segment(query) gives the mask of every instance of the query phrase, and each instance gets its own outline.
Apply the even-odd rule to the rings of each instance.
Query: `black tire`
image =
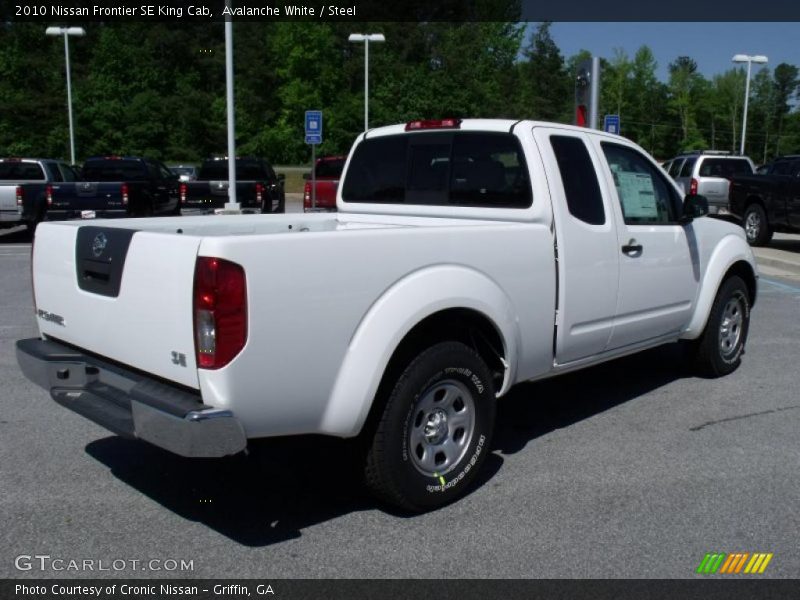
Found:
[[[763,246],[769,243],[772,237],[773,233],[769,225],[767,216],[765,210],[760,204],[755,203],[749,205],[745,211],[742,222],[745,233],[748,243],[752,246]]]
[[[459,342],[442,342],[420,353],[400,375],[387,397],[367,454],[365,473],[367,487],[379,498],[396,507],[410,512],[422,512],[443,506],[462,496],[474,480],[489,450],[495,417],[495,400],[491,374],[484,362],[474,350]]]
[[[748,290],[743,280],[736,275],[725,280],[720,287],[711,309],[708,321],[702,335],[693,347],[695,369],[702,375],[713,377],[725,376],[737,369],[741,362],[749,329],[750,301]]]

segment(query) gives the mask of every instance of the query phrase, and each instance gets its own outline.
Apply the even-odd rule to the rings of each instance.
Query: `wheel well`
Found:
[[[363,431],[369,431],[383,410],[381,398],[386,398],[403,370],[424,350],[440,342],[447,341],[458,341],[475,350],[486,364],[493,375],[494,390],[499,389],[505,372],[506,349],[502,337],[491,320],[483,314],[475,310],[460,308],[453,308],[434,313],[422,320],[409,331],[398,345],[391,357],[385,370]]]
[[[758,204],[765,209],[764,202],[760,196],[751,195],[747,197],[745,204],[745,211],[751,204]]]
[[[751,307],[755,304],[757,293],[757,288],[756,277],[750,264],[745,261],[738,261],[730,267],[723,278],[723,282],[732,276],[739,276],[746,284]]]

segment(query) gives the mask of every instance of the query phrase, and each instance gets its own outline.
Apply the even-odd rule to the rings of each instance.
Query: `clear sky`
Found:
[[[668,76],[668,64],[681,55],[691,56],[697,63],[699,71],[708,78],[725,71],[734,66],[731,60],[732,56],[739,53],[753,55],[760,54],[768,56],[770,69],[783,62],[800,67],[800,22],[764,23],[707,23],[693,22],[671,23],[634,23],[612,22],[572,23],[558,22],[551,25],[551,35],[566,59],[584,48],[595,55],[609,59],[613,57],[614,48],[623,48],[631,58],[640,46],[649,45],[658,63],[657,76],[664,82]],[[753,74],[759,67],[753,64]]]

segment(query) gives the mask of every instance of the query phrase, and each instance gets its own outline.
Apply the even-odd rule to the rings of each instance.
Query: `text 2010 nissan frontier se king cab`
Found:
[[[739,366],[757,288],[755,260],[740,227],[707,217],[702,196],[681,197],[675,184],[644,150],[622,137],[570,126],[527,121],[450,119],[384,127],[360,135],[350,152],[337,198],[338,213],[167,218],[42,224],[37,231],[32,261],[36,308],[41,337],[17,342],[18,360],[25,374],[64,406],[120,434],[141,439],[184,456],[211,457],[240,453],[251,438],[313,433],[367,439],[364,466],[366,484],[384,500],[408,510],[429,510],[461,496],[474,478],[490,448],[496,400],[518,382],[549,377],[665,343],[686,340],[699,368],[711,375],[724,375]]]

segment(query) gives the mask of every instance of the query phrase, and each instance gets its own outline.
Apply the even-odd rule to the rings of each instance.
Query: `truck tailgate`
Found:
[[[0,185],[0,220],[18,220],[20,211],[16,203],[16,196],[17,184],[13,185]]]
[[[192,301],[194,267],[200,239],[196,237],[135,230],[137,221],[131,220],[122,227],[98,221],[90,225],[44,223],[37,229],[33,259],[33,275],[38,324],[42,334],[154,375],[194,388],[198,388],[194,348]]]
[[[52,203],[51,210],[70,210],[74,211],[95,210],[100,210],[112,208],[121,209],[125,208],[122,201],[122,183],[92,182],[71,183],[52,184]]]

